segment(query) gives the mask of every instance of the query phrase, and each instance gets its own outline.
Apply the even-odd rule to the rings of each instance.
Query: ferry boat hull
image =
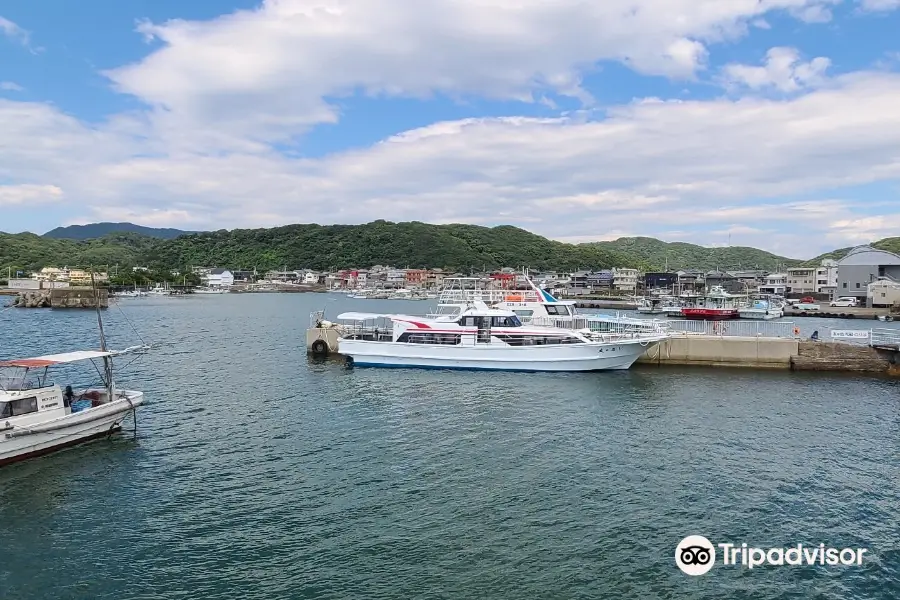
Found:
[[[732,309],[728,308],[724,309],[704,308],[681,308],[681,314],[685,319],[694,320],[727,320],[739,318],[738,309]]]
[[[339,352],[349,357],[355,367],[376,367],[543,372],[577,372],[628,369],[642,355],[660,340],[622,341],[607,343],[511,347],[497,348],[490,345],[478,346],[442,346],[416,345],[416,356],[410,356],[410,344],[359,340],[341,339],[338,343]]]
[[[35,423],[10,426],[8,421],[0,424],[0,467],[16,462],[43,455],[111,434],[121,429],[121,425],[143,402],[144,397],[143,392],[118,390],[116,395],[123,394],[127,397],[74,413],[67,414],[52,420]]]

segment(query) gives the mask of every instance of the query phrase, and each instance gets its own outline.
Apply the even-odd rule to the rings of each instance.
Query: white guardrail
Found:
[[[686,320],[672,320],[668,322],[669,331],[674,334],[689,334],[713,336],[748,337],[793,338],[799,337],[799,330],[793,322],[740,320],[718,321]]]
[[[897,348],[900,351],[900,329],[878,328],[880,329],[871,329],[870,346],[891,347]]]

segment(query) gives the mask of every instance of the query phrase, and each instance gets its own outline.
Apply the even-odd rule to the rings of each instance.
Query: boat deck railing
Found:
[[[588,330],[592,333],[600,334],[623,335],[628,334],[657,335],[666,333],[668,329],[665,321],[604,317],[590,316],[560,317],[535,317],[529,320],[524,324],[542,327],[553,327],[578,330]]]

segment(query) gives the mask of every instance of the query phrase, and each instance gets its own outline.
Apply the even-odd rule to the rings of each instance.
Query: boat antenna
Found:
[[[97,315],[100,341],[100,348],[103,353],[108,351],[102,319],[101,306],[101,296],[97,287],[94,272],[93,265],[90,268],[90,274]],[[113,401],[113,391],[112,365],[110,356],[103,356],[105,382],[109,396],[109,401]]]

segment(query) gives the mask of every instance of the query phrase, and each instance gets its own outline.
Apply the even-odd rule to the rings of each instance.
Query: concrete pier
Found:
[[[779,338],[686,335],[673,337],[651,349],[639,359],[639,363],[661,365],[683,365],[789,369],[789,370],[876,373],[900,376],[900,352],[847,343],[813,341]]]
[[[800,341],[796,339],[724,336],[686,335],[670,338],[651,349],[637,361],[639,362],[660,365],[686,365],[791,369],[791,358],[798,354]]]

